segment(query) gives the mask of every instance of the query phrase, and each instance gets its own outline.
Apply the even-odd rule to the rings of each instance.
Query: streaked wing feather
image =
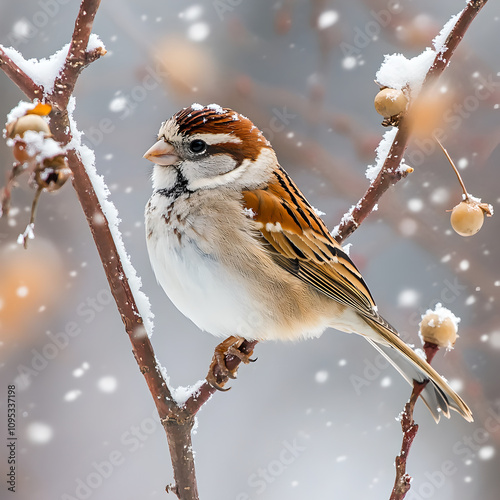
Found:
[[[378,315],[373,299],[361,275],[354,264],[328,231],[327,227],[285,172],[281,168],[275,172],[275,178],[266,188],[243,192],[244,207],[252,210],[254,220],[258,223],[263,238],[270,246],[273,258],[277,264],[335,301],[353,308],[361,314],[394,331],[386,321]]]

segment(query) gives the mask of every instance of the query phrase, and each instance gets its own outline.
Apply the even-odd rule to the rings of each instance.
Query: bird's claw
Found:
[[[227,357],[233,356],[246,364],[258,360],[250,357],[253,351],[248,354],[244,353],[239,349],[245,340],[243,338],[231,336],[216,347],[206,379],[211,386],[220,391],[227,391],[231,388],[223,388],[228,379],[237,379],[237,366],[231,369],[227,365]]]

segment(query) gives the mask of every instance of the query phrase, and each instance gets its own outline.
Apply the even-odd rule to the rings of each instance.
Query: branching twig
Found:
[[[410,122],[411,108],[401,119],[399,127],[383,165],[376,179],[372,182],[364,195],[347,217],[345,215],[338,226],[336,238],[341,243],[354,231],[372,211],[385,191],[404,177],[403,172],[399,168],[411,134]],[[437,54],[425,78],[422,89],[422,94],[435,81],[447,66],[455,50],[465,34],[469,26],[484,5],[488,0],[470,0],[460,15],[455,25],[444,42],[443,47]]]

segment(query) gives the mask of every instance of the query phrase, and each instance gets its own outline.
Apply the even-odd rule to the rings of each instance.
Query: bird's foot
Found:
[[[214,353],[210,367],[206,379],[209,384],[216,389],[222,391],[226,391],[230,389],[223,387],[228,379],[236,379],[238,366],[240,362],[247,364],[257,360],[251,358],[254,342],[250,345],[246,340],[240,337],[231,336],[216,347]]]

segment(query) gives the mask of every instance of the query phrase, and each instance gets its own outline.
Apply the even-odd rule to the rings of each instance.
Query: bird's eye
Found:
[[[206,149],[207,145],[203,140],[197,139],[195,140],[194,140],[189,144],[189,148],[191,152],[199,154],[199,153],[203,153]]]

